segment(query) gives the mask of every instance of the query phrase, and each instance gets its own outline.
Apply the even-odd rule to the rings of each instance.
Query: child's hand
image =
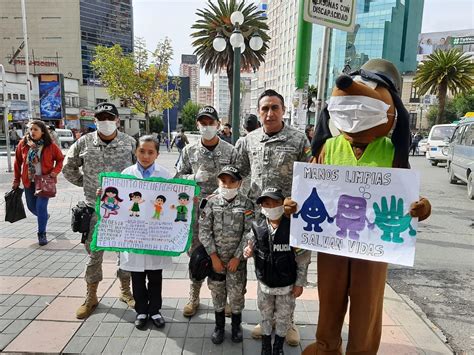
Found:
[[[96,191],[96,196],[101,196],[102,194],[102,188],[98,188]]]
[[[237,269],[240,263],[240,259],[235,257],[228,262],[227,269],[231,272],[236,272]]]
[[[293,288],[292,293],[295,298],[296,298],[300,297],[303,292],[303,287],[301,286],[295,286],[297,285],[293,286]]]
[[[244,249],[243,254],[244,258],[247,259],[253,256],[254,243],[253,242],[249,240],[247,243],[247,245]]]
[[[215,253],[211,255],[211,257],[213,268],[216,273],[223,273],[225,269],[225,266],[221,259]]]

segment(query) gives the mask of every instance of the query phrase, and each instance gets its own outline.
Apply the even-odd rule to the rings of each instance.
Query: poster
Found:
[[[411,204],[419,199],[420,176],[417,171],[406,169],[396,169],[323,165],[303,163],[295,163],[293,179],[292,199],[298,203],[298,210],[292,217],[291,222],[290,245],[297,247],[337,255],[409,266],[413,266],[415,253],[417,218],[412,218],[408,212]]]
[[[63,118],[64,104],[61,75],[57,74],[41,74],[38,76],[39,84],[40,106],[40,114],[42,119],[59,119]]]
[[[96,213],[99,217],[94,232],[91,246],[92,250],[127,251],[143,254],[149,254],[171,256],[177,256],[186,251],[190,246],[192,234],[192,225],[194,217],[193,205],[193,198],[199,194],[199,188],[193,180],[156,178],[140,179],[133,176],[116,173],[101,173],[99,177],[102,191],[96,202]]]
[[[355,27],[356,1],[354,0],[340,0],[336,1],[318,0],[305,0],[304,20],[313,23],[331,28],[333,28],[348,32],[353,32]]]

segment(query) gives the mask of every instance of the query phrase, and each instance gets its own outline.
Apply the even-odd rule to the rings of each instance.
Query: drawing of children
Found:
[[[140,210],[139,205],[140,204],[146,201],[142,199],[142,195],[140,192],[136,191],[137,192],[130,193],[129,196],[131,202],[132,200],[133,204],[129,209],[130,213],[130,216],[134,216],[139,217],[140,213],[139,215]]]
[[[103,196],[102,194],[101,202],[103,202],[101,206],[105,211],[103,217],[108,219],[110,215],[118,215],[119,203],[123,201],[118,195],[118,189],[114,187],[107,187],[104,191]]]
[[[187,222],[187,216],[188,208],[185,206],[189,203],[190,197],[187,193],[180,193],[178,196],[178,201],[179,205],[178,206],[172,205],[171,208],[177,210],[177,216],[175,220],[175,222],[181,221],[186,222]]]
[[[158,195],[153,203],[155,210],[154,214],[152,218],[156,219],[160,219],[160,215],[163,209],[163,206],[166,201],[166,197],[162,195]]]

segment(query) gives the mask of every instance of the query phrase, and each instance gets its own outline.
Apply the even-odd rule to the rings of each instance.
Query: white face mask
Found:
[[[284,211],[284,206],[277,206],[279,207],[272,208],[268,208],[262,207],[261,211],[263,215],[265,215],[268,219],[273,220],[277,220],[283,215]]]
[[[219,187],[219,192],[223,198],[227,200],[231,200],[236,197],[238,192],[238,188],[234,188],[228,189],[230,188]]]
[[[109,121],[105,120],[107,121],[96,121],[97,130],[102,134],[105,136],[109,136],[113,134],[116,130],[117,129],[117,125],[115,121]]]
[[[364,96],[336,96],[331,98],[327,101],[328,105],[327,108],[331,119],[336,127],[343,132],[352,133],[360,132],[388,122],[387,112],[390,106],[383,101]]]
[[[200,126],[199,128],[202,138],[204,138],[206,140],[212,140],[216,135],[218,130],[217,126]]]

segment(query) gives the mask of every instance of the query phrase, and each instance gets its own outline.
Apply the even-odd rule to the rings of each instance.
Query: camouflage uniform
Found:
[[[76,186],[83,187],[86,203],[90,207],[95,208],[96,192],[99,187],[99,182],[98,175],[102,172],[120,172],[136,162],[135,155],[134,156],[136,144],[135,140],[127,134],[117,131],[117,136],[108,144],[104,143],[98,136],[97,132],[93,132],[83,136],[71,146],[66,156],[66,161],[62,171],[66,179]],[[101,281],[103,277],[102,272],[103,251],[92,252],[90,249],[94,227],[97,221],[97,217],[95,213],[91,219],[90,230],[85,245],[87,251],[89,256],[86,266],[85,279],[87,283],[93,283]],[[130,273],[118,269],[117,276],[121,279],[130,279]]]
[[[253,131],[243,138],[238,150],[241,156],[238,165],[242,175],[245,176],[250,175],[250,187],[249,198],[254,201],[266,187],[274,187],[282,190],[285,197],[290,196],[293,176],[293,163],[297,161],[305,162],[309,161],[311,154],[311,150],[310,145],[304,133],[285,125],[280,132],[270,136],[263,131],[263,127]]]
[[[250,187],[250,176],[247,176],[243,178],[240,188],[240,192],[244,195],[247,196],[249,195]],[[236,151],[237,150],[240,154],[242,144],[243,144],[245,137],[240,137],[235,144]]]
[[[228,294],[231,309],[233,314],[240,314],[244,307],[245,300],[244,295],[246,291],[247,275],[246,261],[243,257],[243,250],[250,237],[251,225],[254,215],[254,205],[250,200],[240,193],[230,202],[226,201],[221,195],[214,195],[210,197],[205,207],[200,215],[199,228],[199,239],[205,248],[208,254],[217,253],[218,256],[225,265],[234,257],[239,258],[240,262],[236,272],[232,273],[225,270],[226,278],[224,281],[215,281],[208,278],[208,286],[211,291],[215,312],[223,312],[225,307]]]

